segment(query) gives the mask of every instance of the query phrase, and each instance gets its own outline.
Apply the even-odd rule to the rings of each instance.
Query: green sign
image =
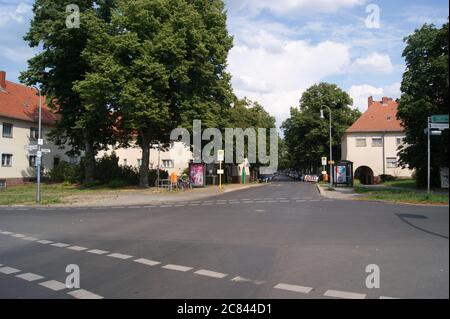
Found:
[[[449,115],[434,115],[436,116],[432,116],[431,119],[432,123],[449,123]]]

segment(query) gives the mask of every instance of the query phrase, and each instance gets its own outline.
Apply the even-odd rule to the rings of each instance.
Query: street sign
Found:
[[[47,154],[51,153],[51,150],[49,149],[43,149],[41,150],[43,154]]]
[[[327,157],[322,157],[322,166],[326,166],[327,164]]]
[[[224,175],[224,170],[223,169],[219,169],[218,171],[217,169],[217,174],[220,175]]]
[[[38,145],[26,145],[25,148],[25,150],[30,151],[36,150],[38,149]]]
[[[40,145],[40,146],[44,145],[44,140],[42,139],[38,139],[38,145]]]
[[[434,123],[449,123],[449,115],[433,115],[435,116],[431,116],[431,122]]]
[[[440,123],[432,123],[430,126],[431,129],[444,130],[449,129],[449,124],[447,123],[448,124]]]
[[[225,151],[223,150],[218,150],[217,154],[218,160],[219,162],[223,162],[225,159]]]
[[[335,163],[335,161],[328,161],[329,166],[330,165],[334,165]]]

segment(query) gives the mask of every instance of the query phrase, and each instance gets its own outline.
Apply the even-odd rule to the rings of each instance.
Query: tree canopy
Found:
[[[401,89],[402,93],[398,109],[398,117],[402,122],[406,131],[406,146],[400,151],[401,163],[417,170],[417,183],[422,186],[426,184],[427,150],[427,137],[423,130],[427,127],[427,118],[432,115],[449,114],[449,68],[448,23],[440,28],[426,24],[405,39],[406,47],[403,53],[406,63],[406,70],[404,74]],[[433,184],[437,185],[439,181],[439,167],[448,167],[448,151],[449,143],[448,130],[440,137],[432,136],[432,152]]]
[[[357,110],[351,108],[352,100],[350,96],[336,85],[327,83],[321,83],[311,87],[304,92],[301,98],[299,108],[291,108],[291,116],[283,123],[282,128],[284,132],[286,146],[288,150],[288,156],[291,168],[303,171],[317,171],[320,166],[321,157],[325,156],[329,156],[329,110],[323,107],[325,119],[320,119],[320,111],[323,106],[328,106],[332,111],[332,120],[333,154],[334,159],[340,159],[341,153],[341,138],[344,131],[356,121],[360,117],[361,113]]]

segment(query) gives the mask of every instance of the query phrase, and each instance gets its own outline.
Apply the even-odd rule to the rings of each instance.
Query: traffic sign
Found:
[[[51,153],[51,150],[49,149],[43,149],[41,150],[43,154],[47,154]]]
[[[442,123],[432,123],[430,126],[431,129],[444,130],[449,129],[449,124],[447,123],[448,124]]]
[[[223,162],[225,159],[225,151],[223,150],[218,150],[217,154],[218,160],[219,162]]]
[[[224,174],[224,170],[223,169],[219,169],[218,171],[217,169],[217,174],[219,175],[223,175]]]
[[[330,165],[334,165],[335,163],[335,161],[328,161],[329,166]]]
[[[30,151],[36,150],[38,149],[38,145],[26,145],[25,148],[25,150]]]
[[[326,166],[327,164],[327,157],[322,157],[322,166]]]
[[[42,151],[38,151],[37,153],[37,157],[40,158],[42,157]]]
[[[431,122],[434,123],[449,123],[449,115],[433,115],[435,116],[431,116]]]
[[[40,145],[40,146],[44,145],[44,140],[42,139],[38,139],[38,145]]]

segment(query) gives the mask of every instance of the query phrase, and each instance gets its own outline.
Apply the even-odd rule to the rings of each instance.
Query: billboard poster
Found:
[[[347,167],[345,166],[337,166],[336,169],[336,183],[339,184],[347,184]]]
[[[190,180],[192,187],[204,187],[205,185],[205,165],[203,164],[190,164]]]
[[[446,168],[441,168],[440,170],[441,184],[441,188],[446,189],[450,188],[449,187],[449,169],[448,167]]]

